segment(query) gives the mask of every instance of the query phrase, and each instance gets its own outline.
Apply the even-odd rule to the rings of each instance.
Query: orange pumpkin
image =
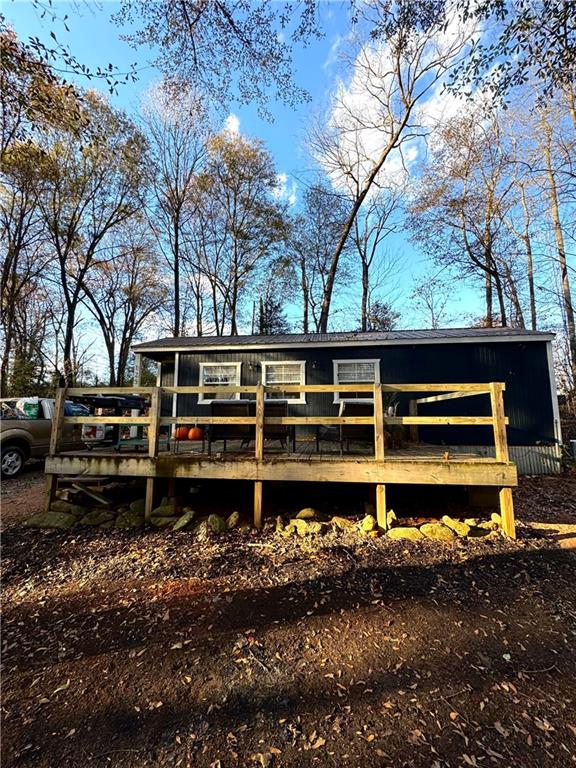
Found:
[[[199,427],[195,426],[190,429],[188,433],[188,440],[197,441],[203,439],[203,430]]]
[[[175,429],[174,435],[176,440],[187,440],[190,428],[186,426],[182,426]]]

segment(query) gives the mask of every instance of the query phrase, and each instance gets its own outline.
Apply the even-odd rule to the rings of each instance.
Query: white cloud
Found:
[[[326,70],[333,66],[337,60],[338,54],[341,46],[343,42],[343,38],[339,35],[336,35],[332,43],[328,54],[323,64],[322,65],[322,69]]]
[[[285,201],[291,206],[295,205],[297,201],[297,182],[293,179],[289,179],[286,173],[277,174],[277,186],[274,195],[278,200]]]
[[[224,125],[224,131],[225,131],[233,135],[238,135],[240,131],[240,121],[237,115],[232,112],[226,119]]]
[[[317,159],[324,168],[337,188],[350,187],[352,174],[362,184],[390,139],[402,112],[398,83],[394,73],[394,61],[386,40],[365,44],[359,52],[349,81],[339,81],[326,122],[327,130],[337,141],[328,153],[317,153]],[[396,185],[404,182],[424,151],[422,134],[430,130],[440,118],[454,115],[463,107],[464,101],[445,91],[441,79],[432,86],[432,75],[428,73],[420,77],[417,90],[430,88],[430,93],[421,101],[418,111],[412,115],[411,123],[406,132],[411,137],[391,153],[377,180],[379,185]],[[448,62],[460,55],[463,41],[470,37],[472,29],[462,24],[458,16],[454,15],[446,27],[440,30],[436,36],[422,39],[421,55],[417,63],[408,57],[404,67],[404,77],[410,71],[420,70],[439,61]],[[342,172],[342,167],[349,170],[348,174]]]

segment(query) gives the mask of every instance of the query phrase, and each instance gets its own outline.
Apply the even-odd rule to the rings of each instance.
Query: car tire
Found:
[[[2,448],[1,452],[0,465],[1,477],[6,479],[13,478],[20,474],[26,461],[26,457],[24,451],[18,446],[10,445]]]

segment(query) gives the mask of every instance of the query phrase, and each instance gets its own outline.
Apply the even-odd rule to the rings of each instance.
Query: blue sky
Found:
[[[241,133],[261,138],[275,158],[278,172],[289,175],[288,184],[299,194],[302,190],[301,180],[305,179],[312,166],[303,149],[303,138],[307,122],[313,114],[323,111],[340,72],[338,54],[339,42],[350,32],[345,3],[327,1],[320,5],[325,36],[305,48],[297,47],[293,53],[296,84],[307,88],[312,100],[294,109],[273,101],[269,106],[274,119],[271,123],[259,117],[256,106],[240,106],[231,99],[230,112],[239,117]],[[61,18],[67,15],[68,33],[60,21],[40,17],[38,10],[27,0],[4,0],[3,12],[19,36],[24,39],[34,35],[48,43],[50,30],[54,30],[60,42],[66,44],[79,61],[94,69],[112,62],[121,71],[127,70],[133,62],[138,66],[139,78],[137,82],[118,86],[117,93],[110,96],[112,103],[130,113],[138,112],[140,101],[147,88],[161,76],[149,62],[154,53],[142,48],[135,50],[120,38],[120,29],[112,23],[111,17],[119,8],[119,2],[92,3],[88,0],[84,3],[58,0],[54,3],[55,14]],[[400,256],[401,264],[397,277],[397,310],[406,310],[405,301],[412,288],[413,279],[426,269],[427,261],[424,256],[413,249],[404,233],[389,238],[388,250]],[[403,327],[413,327],[423,324],[411,312],[405,311],[399,322]],[[340,309],[346,313],[346,303],[358,304],[357,297],[351,292],[339,298]],[[84,86],[106,90],[106,83],[75,77]],[[470,318],[458,318],[459,302],[454,301],[453,325],[465,325]],[[467,312],[472,311],[477,294],[465,289]],[[295,310],[288,313],[296,321]],[[356,316],[360,312],[355,305],[353,312]]]

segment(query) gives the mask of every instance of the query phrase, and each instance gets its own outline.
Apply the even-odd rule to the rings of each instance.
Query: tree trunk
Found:
[[[527,203],[524,186],[521,191],[524,214],[524,233],[522,238],[525,244],[527,264],[527,275],[529,291],[529,298],[531,322],[532,331],[537,329],[537,315],[535,293],[533,265],[533,258],[530,233],[530,214]]]
[[[486,311],[485,326],[490,328],[493,327],[493,305],[492,282],[492,277],[489,271],[485,271],[485,299]]]
[[[174,238],[174,250],[173,254],[174,258],[174,317],[173,336],[177,338],[180,334],[180,278],[179,235],[179,222],[178,217],[173,218]]]
[[[369,269],[368,264],[365,259],[362,259],[362,285],[361,308],[361,331],[367,331],[368,323],[368,304],[369,282]]]
[[[309,334],[309,294],[308,283],[306,275],[306,263],[303,257],[300,260],[301,283],[303,306],[303,334]]]
[[[405,112],[399,124],[372,168],[358,195],[353,204],[352,209],[345,223],[334,253],[325,286],[319,322],[319,332],[327,332],[328,323],[332,294],[339,260],[357,215],[375,180],[390,154],[397,144],[408,121],[414,105],[412,103],[405,106]]]
[[[563,230],[560,216],[557,187],[551,160],[551,128],[545,123],[545,132],[544,152],[549,190],[550,210],[556,242],[558,261],[560,272],[563,306],[566,322],[571,360],[571,367],[573,378],[573,384],[576,385],[576,327],[574,311],[572,302]]]
[[[496,289],[500,312],[500,325],[503,327],[507,327],[508,324],[507,319],[507,314],[505,304],[505,299],[502,284],[501,278],[499,272],[495,269],[494,280]]]

